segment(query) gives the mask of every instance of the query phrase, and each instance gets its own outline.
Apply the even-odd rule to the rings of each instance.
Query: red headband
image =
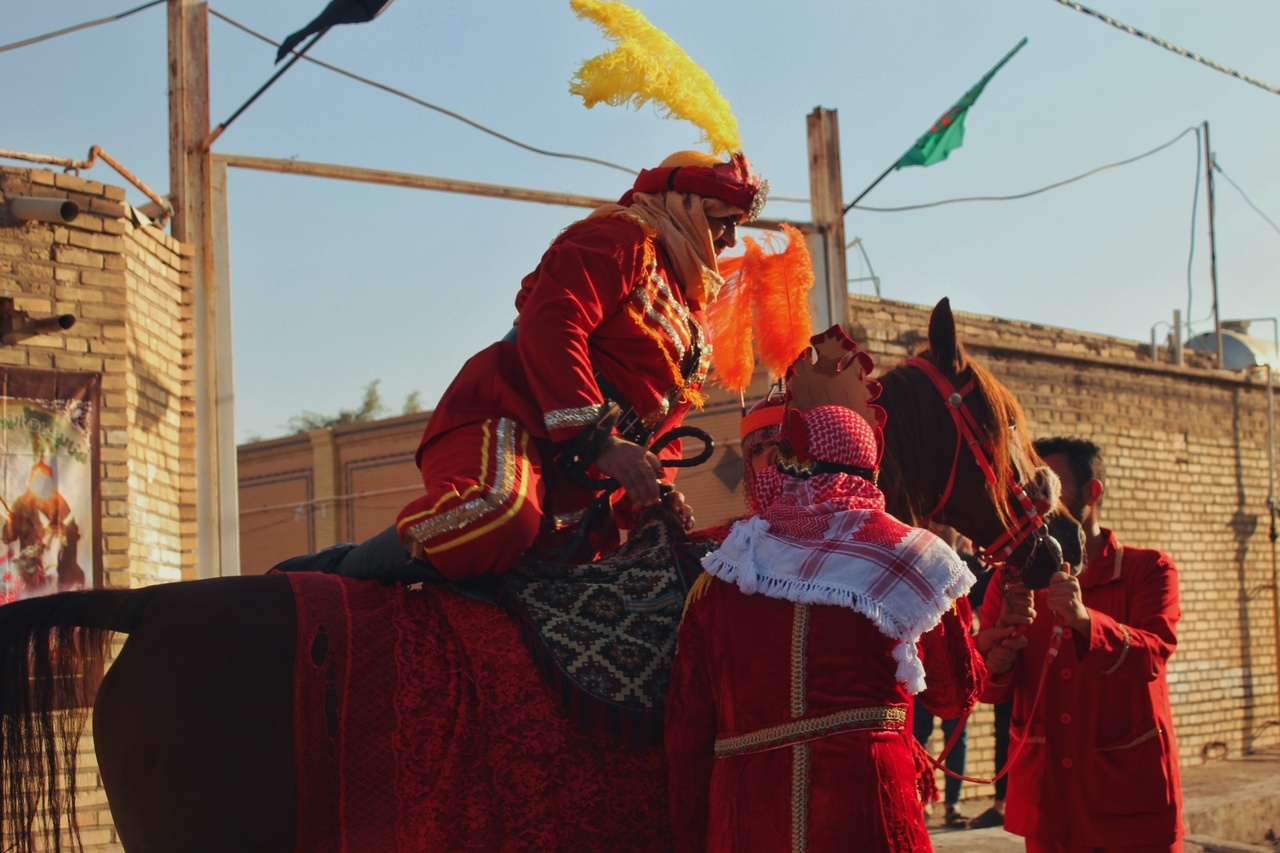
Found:
[[[657,193],[673,191],[718,199],[745,211],[747,222],[759,216],[764,205],[768,190],[768,182],[761,179],[743,154],[735,153],[729,162],[719,164],[713,167],[697,166],[682,166],[642,170],[632,187],[618,203],[630,206],[634,193]]]

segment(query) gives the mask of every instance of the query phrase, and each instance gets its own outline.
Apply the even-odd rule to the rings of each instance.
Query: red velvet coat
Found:
[[[496,417],[514,418],[530,433],[551,486],[577,492],[565,501],[549,500],[553,513],[567,513],[586,505],[590,495],[557,480],[551,458],[566,447],[586,426],[595,422],[605,399],[595,374],[611,383],[650,426],[663,422],[663,430],[679,425],[707,374],[707,348],[700,325],[700,306],[689,303],[653,231],[624,215],[610,215],[583,220],[567,228],[552,244],[535,270],[524,279],[515,303],[519,313],[517,341],[498,341],[469,359],[446,391],[426,427],[417,455],[420,466],[425,447],[446,432]],[[399,519],[420,518],[433,502],[422,496],[403,509]],[[697,341],[703,355],[686,381],[680,374]],[[659,454],[664,460],[681,456],[679,440]],[[432,485],[432,471],[423,470],[424,483]]]
[[[903,724],[910,699],[895,677],[894,640],[879,632],[870,620],[848,608],[829,605],[805,605],[759,595],[746,595],[732,584],[706,575],[691,594],[682,625],[668,693],[666,739],[670,769],[669,793],[677,851],[786,851],[800,838],[810,851],[927,851],[931,849],[923,820],[909,726]],[[958,717],[973,706],[985,671],[968,634],[972,614],[963,598],[919,644],[929,683],[921,697],[927,708],[940,717]],[[797,745],[793,742],[715,758],[714,741],[827,715],[896,708],[899,718],[889,726],[850,727]]]
[[[1004,828],[1015,834],[1073,845],[1101,847],[1172,844],[1182,836],[1180,775],[1166,677],[1166,664],[1176,645],[1175,625],[1180,616],[1176,569],[1167,556],[1155,550],[1124,547],[1118,561],[1115,534],[1105,529],[1106,542],[1079,579],[1092,623],[1087,637],[1066,629],[1058,658],[1050,663],[1040,704],[1033,715],[1031,707],[1056,623],[1042,592],[1036,594],[1037,619],[1027,632],[1029,643],[1010,677],[997,677],[984,688],[983,701],[998,702],[1013,696],[1011,755],[1025,733],[1029,735],[1010,772]],[[981,611],[981,625],[994,625],[1001,611],[1003,579],[999,570],[989,585]]]
[[[701,338],[700,306],[690,305],[653,233],[627,216],[615,215],[584,220],[567,228],[548,249],[537,268],[524,279],[516,299],[518,340],[497,342],[469,359],[443,396],[428,425],[422,442],[457,426],[496,416],[513,417],[535,436],[558,444],[573,439],[594,417],[604,397],[594,375],[597,370],[651,423],[659,420],[667,407],[675,409],[667,424],[677,423],[690,406],[676,400],[676,366],[683,360],[694,334]],[[705,377],[705,364],[691,385],[696,389]]]

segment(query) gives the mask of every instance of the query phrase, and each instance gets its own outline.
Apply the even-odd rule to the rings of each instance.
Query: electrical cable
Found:
[[[1221,167],[1218,162],[1215,154],[1212,161],[1212,167],[1227,180],[1230,185],[1237,191],[1250,207],[1278,233],[1280,233],[1280,228],[1262,210],[1258,208],[1244,192]]]
[[[369,85],[460,121],[478,130],[533,153],[559,158],[577,160],[607,167],[632,175],[638,174],[638,170],[600,159],[582,155],[549,151],[521,142],[489,128],[450,110],[417,98],[402,91],[309,56],[305,54],[302,59],[362,83]],[[210,7],[210,14],[239,29],[271,45],[278,47],[278,43]],[[772,196],[771,201],[783,202],[808,203],[810,199]]]
[[[496,138],[531,152],[556,158],[571,159],[603,166],[634,175],[639,171],[600,159],[582,155],[551,151],[533,146],[507,136],[446,108],[441,107],[389,86],[304,54],[302,59],[334,72],[455,119]],[[209,7],[210,14],[250,35],[278,48],[280,44],[268,37]]]
[[[119,20],[151,7],[166,2],[166,0],[151,0],[151,1],[130,10],[111,16],[79,24],[39,36],[0,46],[0,53],[10,50],[31,45],[84,29]]]
[[[1107,23],[1132,35],[1138,36],[1179,55],[1192,60],[1256,86],[1274,94],[1280,94],[1280,89],[1255,78],[1232,69],[1137,29],[1071,0],[1054,0],[1062,5],[1070,7]]]
[[[1172,145],[1189,133],[1198,132],[1198,127],[1189,127],[1167,142],[1149,151],[1131,158],[1098,167],[1074,177],[1027,192],[1004,196],[981,196],[956,198],[921,204],[896,207],[876,207],[857,205],[851,209],[873,212],[899,212],[922,209],[962,202],[1019,200],[1070,184],[1106,170],[1129,164],[1153,155]]]

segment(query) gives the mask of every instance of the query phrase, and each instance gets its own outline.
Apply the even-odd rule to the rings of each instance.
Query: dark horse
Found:
[[[103,786],[123,845],[131,853],[186,851],[291,851],[306,843],[298,835],[300,757],[295,748],[293,708],[297,612],[290,580],[283,575],[174,583],[135,590],[90,590],[17,602],[0,608],[0,731],[3,849],[27,853],[51,824],[75,832],[76,747],[85,714],[56,710],[77,705],[78,675],[102,664],[114,632],[129,634],[102,680],[94,701],[93,734]],[[962,351],[946,299],[935,308],[923,357],[943,374],[972,415],[995,481],[976,458],[963,452],[951,404],[919,366],[902,365],[884,374],[882,403],[889,413],[882,481],[894,512],[920,523],[932,517],[950,524],[982,546],[1006,538],[1009,563],[1037,583],[1061,565],[1036,526],[1019,522],[1018,480],[1031,485],[1039,465],[1013,396]],[[568,802],[576,811],[558,812],[546,836],[560,849],[639,849],[642,845],[625,836],[606,839],[586,834],[598,813],[611,810],[626,825],[651,828],[652,838],[642,849],[663,849],[665,767],[657,748],[575,740],[578,763],[590,748],[601,752],[600,776],[587,791],[550,789],[559,783],[521,777],[519,791],[504,791],[508,800]],[[492,776],[495,754],[452,755],[463,791],[468,776]],[[491,608],[435,586],[419,594],[424,607]],[[499,643],[520,644],[514,632],[456,637],[463,648]],[[450,707],[446,696],[430,712],[441,716],[503,713],[475,707]],[[612,764],[624,750],[647,750],[649,758],[627,765]],[[500,813],[509,803],[474,803],[473,814]],[[629,794],[629,785],[658,792],[658,798]],[[56,831],[44,842],[56,850],[64,849]],[[462,681],[481,682],[483,678],[462,668]],[[422,667],[446,665],[429,655]],[[520,842],[507,839],[502,849],[517,849]],[[532,675],[533,690],[549,691]],[[616,789],[606,803],[600,789]],[[1010,540],[1005,531],[1026,528]],[[427,784],[426,798],[440,795]],[[428,849],[419,843],[397,849]]]

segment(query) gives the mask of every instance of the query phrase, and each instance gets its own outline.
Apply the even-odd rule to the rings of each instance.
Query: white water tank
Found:
[[[1231,329],[1224,327],[1222,331],[1223,369],[1236,371],[1266,364],[1276,367],[1278,363],[1273,341],[1250,336],[1247,332],[1247,326],[1244,330]],[[1215,350],[1215,336],[1213,332],[1207,332],[1192,337],[1185,342],[1184,348],[1213,354]]]

